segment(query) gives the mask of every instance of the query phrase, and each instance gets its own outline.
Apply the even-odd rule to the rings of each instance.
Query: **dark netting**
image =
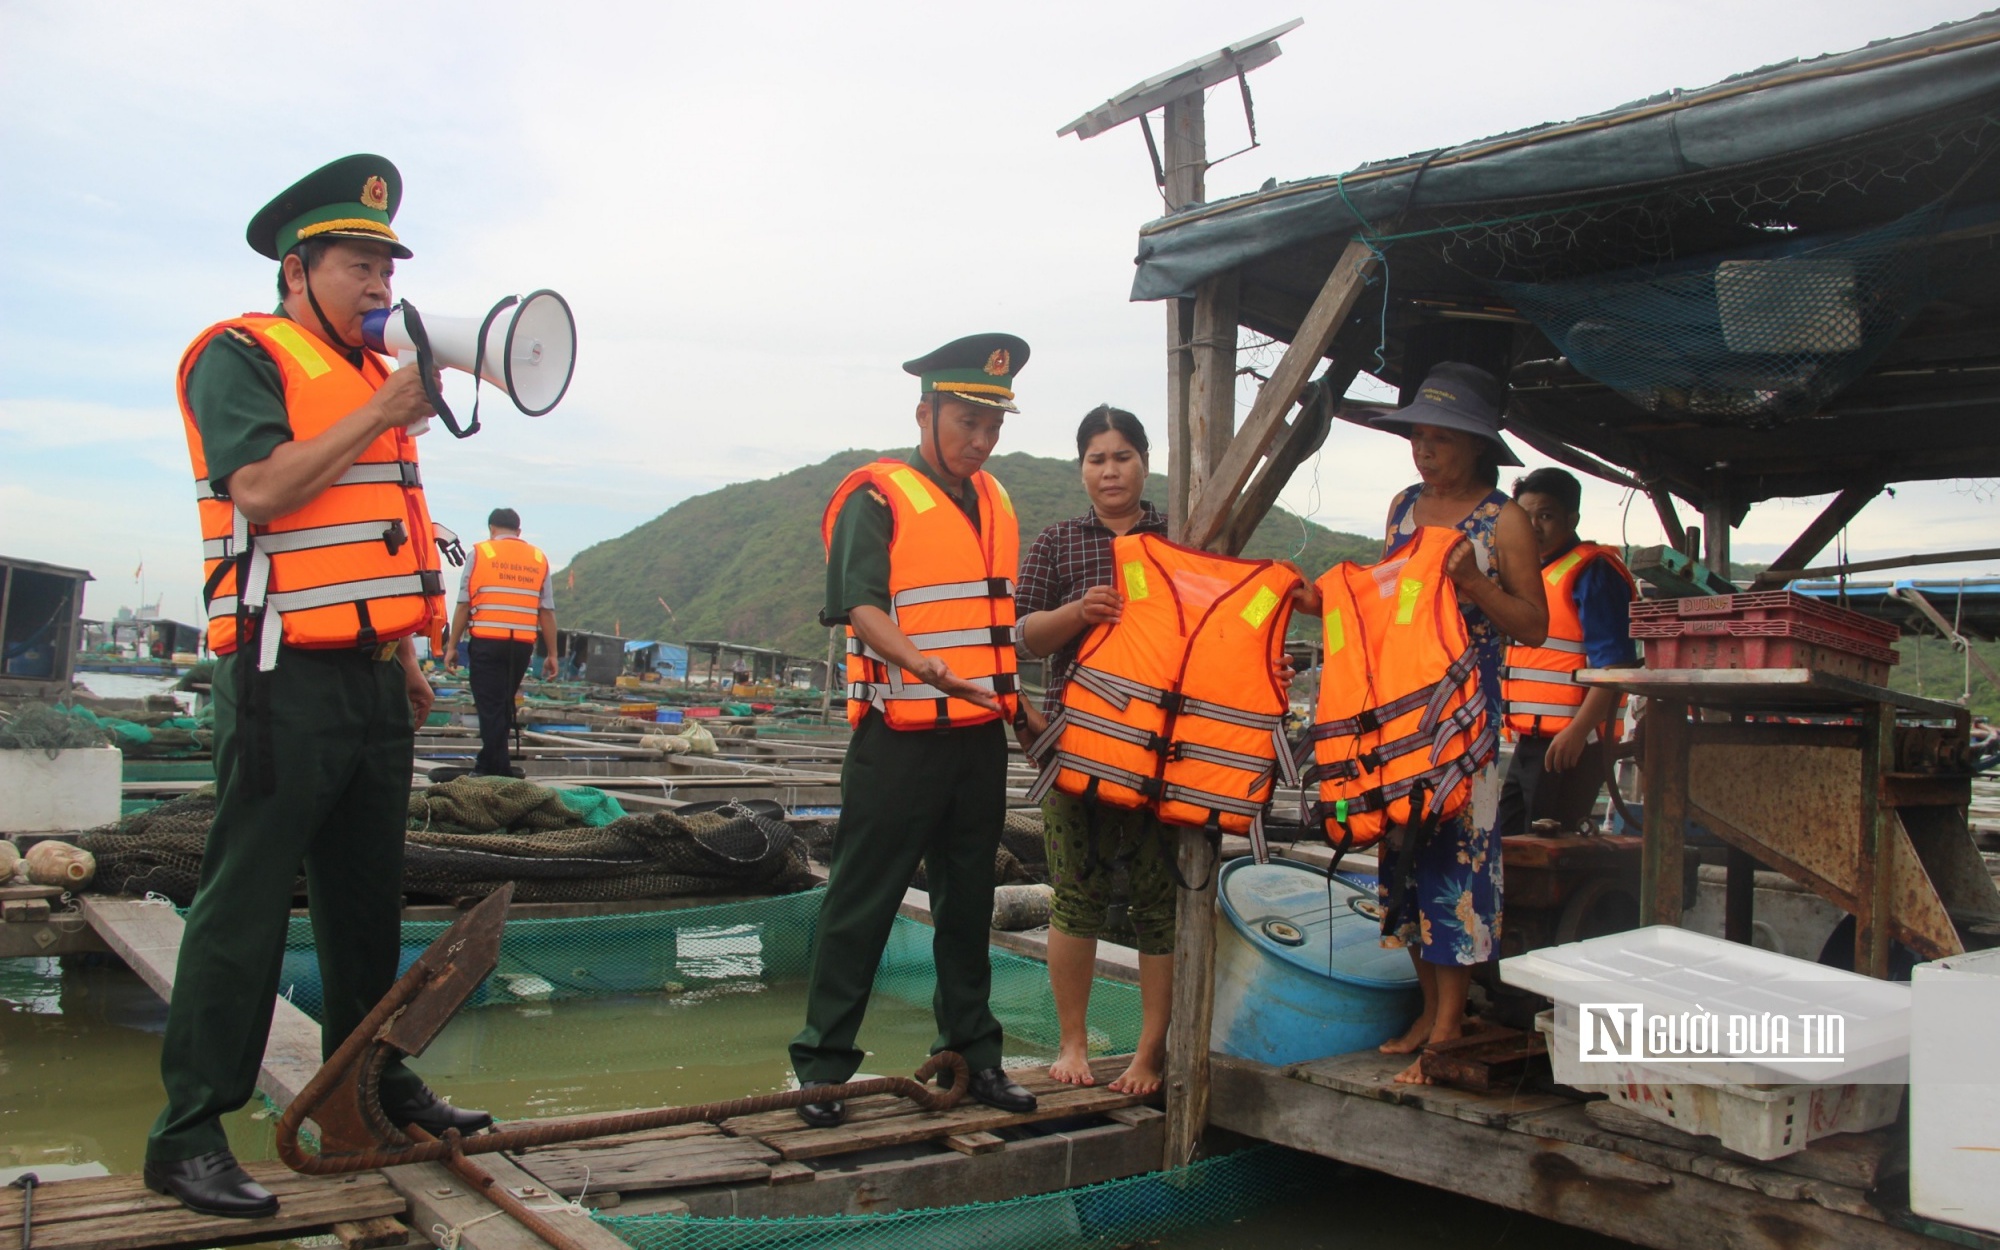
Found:
[[[488,833],[459,833],[424,827],[416,802],[406,840],[403,890],[408,894],[446,899],[482,896],[511,880],[521,902],[600,901],[739,893],[786,893],[812,884],[804,843],[783,823],[744,809],[727,809],[685,817],[667,812],[625,816],[594,827],[548,828]],[[112,893],[158,893],[186,906],[198,884],[202,851],[215,808],[214,792],[204,790],[83,835],[77,843],[97,857],[96,890]],[[533,824],[556,818],[538,802],[524,803],[521,815]],[[467,809],[462,803],[451,810],[463,818]]]
[[[1302,1194],[1324,1177],[1324,1163],[1274,1146],[1261,1146],[1167,1171],[1003,1201],[869,1214],[760,1219],[593,1213],[598,1223],[638,1250],[887,1250],[892,1247],[959,1248],[966,1250],[1110,1250],[1149,1245],[1183,1230],[1237,1221]]]
[[[1930,255],[1941,205],[1935,203],[1886,225],[1832,239],[1804,239],[1656,268],[1544,283],[1491,281],[1492,288],[1529,319],[1586,375],[1613,388],[1647,412],[1760,425],[1811,414],[1868,367],[1930,295]]]

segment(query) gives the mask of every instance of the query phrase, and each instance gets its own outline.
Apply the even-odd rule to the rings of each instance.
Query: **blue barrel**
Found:
[[[681,724],[684,719],[684,710],[679,708],[657,708],[655,717],[656,723],[665,724]]]
[[[1218,891],[1224,920],[1218,927],[1212,1046],[1225,1053],[1274,1065],[1298,1063],[1373,1047],[1404,1032],[1420,1012],[1422,997],[1408,952],[1380,948],[1378,922],[1353,910],[1349,900],[1374,900],[1372,885],[1364,887],[1306,864],[1280,860],[1261,865],[1245,857],[1223,866]]]

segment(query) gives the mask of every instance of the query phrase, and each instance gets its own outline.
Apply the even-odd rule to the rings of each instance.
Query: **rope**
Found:
[[[504,1215],[506,1211],[497,1208],[485,1214],[448,1226],[442,1223],[434,1223],[431,1227],[432,1238],[440,1250],[458,1250],[463,1232],[472,1226],[490,1219]]]
[[[1359,229],[1354,237],[1370,248],[1372,258],[1380,267],[1382,288],[1378,340],[1374,353],[1377,370],[1386,370],[1386,342],[1391,278],[1389,260],[1370,224],[1348,196],[1344,186],[1344,175],[1336,175],[1336,188],[1343,203],[1359,224]],[[1367,285],[1375,284],[1370,280]]]

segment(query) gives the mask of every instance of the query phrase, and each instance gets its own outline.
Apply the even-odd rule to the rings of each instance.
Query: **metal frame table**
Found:
[[[1649,698],[1643,761],[1645,811],[1641,879],[1642,923],[1679,925],[1683,910],[1684,829],[1691,813],[1730,846],[1725,934],[1736,941],[1749,941],[1755,866],[1762,860],[1857,916],[1855,968],[1872,976],[1887,977],[1892,929],[1929,958],[1956,952],[1958,939],[1918,848],[1912,845],[1895,810],[1902,798],[1947,805],[1958,798],[1957,780],[1895,774],[1895,733],[1898,717],[1951,721],[1961,734],[1969,729],[1969,712],[1961,707],[1810,669],[1585,669],[1575,677],[1580,684],[1613,687]],[[1740,714],[1854,716],[1854,724],[1744,722]],[[1689,718],[1696,708],[1739,714],[1724,722]]]

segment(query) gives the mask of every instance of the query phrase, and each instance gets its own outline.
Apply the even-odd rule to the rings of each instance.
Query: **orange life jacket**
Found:
[[[1018,523],[1011,500],[996,479],[982,471],[970,479],[977,495],[980,521],[977,530],[962,509],[922,472],[897,460],[883,459],[858,468],[839,485],[823,516],[822,538],[830,552],[834,523],[852,493],[868,487],[890,507],[894,521],[890,549],[890,616],[920,653],[942,659],[956,676],[996,693],[1010,720],[1017,705],[1014,593],[1019,554]],[[847,716],[858,728],[870,707],[878,709],[891,729],[912,730],[970,726],[1001,719],[1001,714],[944,693],[868,649],[849,627],[847,634]]]
[[[1082,642],[1060,708],[1033,753],[1047,762],[1029,797],[1037,801],[1052,788],[1117,807],[1151,807],[1164,822],[1249,835],[1258,859],[1265,859],[1262,818],[1279,777],[1297,785],[1297,774],[1283,726],[1289,701],[1273,670],[1282,652],[1298,575],[1273,561],[1230,558],[1174,544],[1155,534],[1127,534],[1112,541],[1123,607],[1119,622],[1100,625]]]
[[[1324,599],[1324,654],[1314,726],[1299,749],[1313,758],[1304,780],[1319,787],[1309,815],[1342,851],[1376,844],[1393,826],[1433,822],[1461,813],[1470,802],[1470,780],[1492,759],[1498,746],[1495,723],[1479,685],[1477,652],[1470,641],[1453,584],[1444,572],[1445,556],[1462,537],[1456,530],[1424,526],[1393,556],[1371,566],[1339,563],[1317,581]]]
[[[1614,549],[1581,540],[1573,548],[1543,570],[1548,606],[1548,631],[1545,643],[1535,647],[1511,645],[1507,648],[1502,686],[1507,728],[1518,736],[1551,737],[1568,727],[1589,690],[1573,681],[1573,674],[1588,666],[1584,632],[1574,593],[1584,569],[1601,560],[1609,564],[1636,593],[1636,585]]]
[[[548,561],[543,551],[514,535],[478,543],[470,577],[468,631],[471,637],[534,643],[539,630],[541,598],[548,574]]]
[[[177,389],[193,469],[203,538],[208,646],[219,655],[237,650],[239,623],[261,615],[259,669],[272,668],[280,643],[301,648],[336,648],[387,642],[441,629],[445,618],[437,538],[423,496],[414,441],[400,428],[378,435],[335,482],[303,507],[268,524],[251,524],[211,485],[199,427],[188,402],[187,383],[195,362],[214,337],[227,332],[249,335],[276,362],[283,379],[287,417],[295,440],[317,436],[369,400],[388,375],[381,359],[365,353],[361,369],[285,317],[247,314],[213,325],[196,338],[181,358]]]

